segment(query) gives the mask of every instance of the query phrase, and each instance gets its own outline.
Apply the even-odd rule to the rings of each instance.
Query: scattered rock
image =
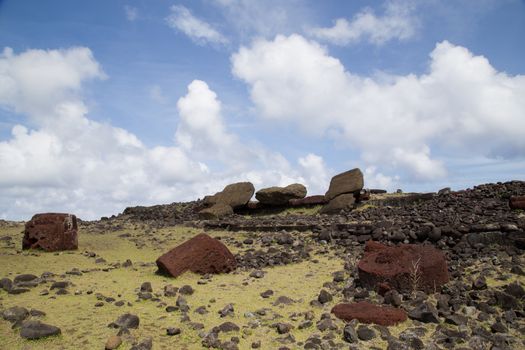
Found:
[[[116,325],[116,328],[129,329],[137,329],[139,325],[140,321],[139,317],[135,315],[128,313],[121,315],[112,325]]]
[[[180,294],[185,295],[192,295],[194,293],[194,289],[189,285],[184,285],[178,290]]]
[[[105,346],[105,350],[112,350],[116,349],[122,344],[122,340],[120,336],[116,335],[111,335],[107,340]]]
[[[142,292],[149,292],[149,293],[153,292],[153,290],[150,282],[143,282],[140,288],[141,293]]]
[[[171,328],[167,328],[166,332],[168,336],[173,336],[181,334],[181,329],[176,327],[169,327]]]
[[[415,320],[426,323],[439,323],[438,311],[433,305],[428,302],[424,302],[412,309],[408,313],[408,317]]]
[[[319,294],[318,297],[318,301],[322,304],[332,301],[333,298],[331,294],[324,289],[322,289]]]
[[[359,326],[357,330],[357,334],[359,339],[363,341],[368,341],[374,339],[376,336],[375,332],[371,329],[369,327],[363,326]]]
[[[20,332],[20,336],[25,339],[38,339],[51,336],[57,335],[61,333],[61,331],[58,327],[42,323],[43,322],[33,320],[29,320],[22,323]]]
[[[26,308],[15,306],[2,311],[2,317],[3,319],[12,323],[19,323],[24,320],[29,316],[29,312]]]

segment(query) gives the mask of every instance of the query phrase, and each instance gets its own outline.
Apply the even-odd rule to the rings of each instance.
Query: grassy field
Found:
[[[193,236],[200,231],[183,227],[154,230],[148,233],[132,227],[114,232],[90,233],[79,230],[79,251],[54,253],[20,251],[22,226],[1,229],[0,236],[11,236],[13,244],[0,241],[0,277],[14,278],[17,274],[30,273],[38,275],[48,271],[56,274],[55,281],[67,280],[73,283],[68,295],[56,295],[52,290],[48,296],[39,296],[41,291],[49,288],[49,284],[41,285],[22,295],[10,295],[0,290],[0,309],[15,306],[38,309],[47,313],[41,321],[60,327],[62,331],[61,336],[38,341],[27,341],[20,338],[17,330],[12,330],[8,322],[0,321],[0,343],[6,349],[101,349],[107,338],[117,331],[106,326],[128,311],[139,316],[141,324],[138,330],[133,330],[121,348],[129,348],[134,339],[138,340],[149,336],[153,337],[154,348],[201,349],[198,331],[189,328],[188,323],[180,322],[181,312],[166,313],[164,305],[153,301],[137,301],[137,292],[142,282],[148,281],[152,283],[154,293],[161,295],[164,285],[171,284],[180,287],[187,284],[195,288],[195,294],[185,297],[192,309],[189,313],[192,322],[202,323],[207,331],[225,321],[232,321],[240,327],[242,331],[221,335],[221,338],[240,337],[240,349],[249,348],[252,341],[261,340],[263,349],[278,348],[278,344],[273,340],[279,336],[269,325],[276,322],[290,322],[288,315],[312,310],[318,318],[322,312],[328,312],[335,302],[327,305],[322,309],[310,307],[309,302],[316,297],[323,284],[332,280],[332,272],[342,269],[343,261],[332,256],[318,256],[318,263],[306,262],[266,269],[266,276],[258,280],[248,276],[251,271],[237,271],[231,274],[214,276],[206,285],[197,285],[200,276],[188,272],[176,279],[157,275],[154,261],[163,252]],[[132,303],[120,307],[104,302],[104,306],[96,308],[97,294]],[[235,313],[233,317],[220,318],[218,311],[229,303],[234,303]],[[304,341],[315,329],[296,330],[291,331],[297,341]],[[285,295],[297,301],[291,305],[272,306],[276,298]],[[166,335],[166,327],[178,327],[182,329],[182,335],[172,337]],[[127,258],[133,261],[133,268],[113,268],[114,263],[123,263]],[[266,317],[245,317],[245,313],[252,313],[260,309],[267,309]],[[93,252],[105,259],[106,263],[95,263],[95,258],[87,257],[86,251]],[[200,306],[205,306],[210,313],[203,316],[192,311]],[[270,288],[276,294],[265,300],[259,294]],[[80,276],[66,275],[73,267],[85,272]],[[175,305],[176,298],[160,297],[166,305]],[[224,239],[230,234],[223,232],[212,232],[211,236],[220,236]],[[260,322],[261,326],[253,329],[248,326],[249,321]],[[234,239],[243,240],[245,235],[236,232]],[[145,246],[138,248],[134,242],[146,242]],[[122,233],[129,233],[131,237],[121,238]],[[296,326],[304,317],[297,317]],[[230,246],[232,252],[236,251],[235,246]]]

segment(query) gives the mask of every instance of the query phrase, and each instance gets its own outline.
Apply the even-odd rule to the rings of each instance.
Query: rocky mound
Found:
[[[407,314],[403,309],[384,306],[378,306],[365,301],[354,303],[347,303],[339,304],[333,307],[331,311],[338,318],[348,322],[352,320],[356,319],[363,323],[372,323],[384,326],[391,326],[407,320]]]
[[[76,215],[60,213],[47,213],[34,215],[30,221],[26,223],[22,245],[23,249],[42,249],[46,251],[52,251],[73,250],[78,248],[77,225]]]
[[[172,249],[157,259],[156,263],[160,273],[176,277],[189,270],[189,271],[200,274],[215,273],[226,273],[236,269],[236,262],[235,258],[225,245],[216,239],[202,233]]]
[[[372,241],[368,241],[365,247],[365,253],[358,265],[359,277],[360,283],[364,286],[371,289],[377,289],[378,284],[388,284],[390,287],[402,292],[411,291],[422,290],[426,292],[439,291],[442,285],[448,282],[449,278],[447,265],[444,254],[440,251],[432,246],[417,244],[404,244],[397,246],[391,247]]]

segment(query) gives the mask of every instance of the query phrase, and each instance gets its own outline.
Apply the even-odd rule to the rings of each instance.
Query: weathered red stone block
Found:
[[[233,255],[223,243],[203,233],[201,233],[169,251],[157,259],[156,263],[160,272],[166,274],[176,277],[189,270],[189,271],[200,274],[215,273],[226,273],[236,269],[236,261]]]
[[[384,326],[391,326],[407,320],[407,314],[403,309],[384,306],[378,306],[365,301],[354,303],[345,303],[334,306],[331,311],[338,318],[348,322],[354,319],[356,319],[363,323],[372,323]]]
[[[358,265],[359,277],[360,283],[367,288],[376,289],[380,283],[387,283],[390,287],[403,292],[412,291],[413,289],[422,290],[428,293],[437,290],[449,280],[448,269],[444,254],[439,250],[431,246],[415,244],[404,244],[392,247],[381,244],[370,240],[366,245],[364,256]]]
[[[22,249],[42,249],[46,251],[52,251],[73,250],[78,248],[77,223],[76,216],[71,214],[56,213],[35,214],[30,221],[26,223],[22,245]]]

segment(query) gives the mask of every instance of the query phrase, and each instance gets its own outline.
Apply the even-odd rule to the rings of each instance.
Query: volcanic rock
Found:
[[[363,188],[364,184],[363,175],[359,167],[351,170],[344,172],[335,176],[331,179],[329,188],[325,195],[326,199],[330,201],[334,198],[342,194],[351,193],[359,194],[359,191]]]
[[[226,216],[233,214],[233,208],[229,205],[222,203],[217,203],[208,208],[203,209],[199,213],[199,219],[204,220],[212,220],[219,219]]]
[[[60,334],[61,332],[60,328],[50,325],[42,323],[39,321],[35,321],[31,320],[29,321],[25,321],[22,325],[20,333],[20,337],[27,339],[38,339],[46,337]]]
[[[355,202],[355,198],[353,194],[341,194],[334,198],[327,204],[318,212],[321,214],[337,214],[344,209],[352,208]]]
[[[46,251],[52,251],[73,250],[78,248],[77,225],[77,220],[75,215],[58,213],[48,213],[44,214],[35,214],[30,221],[26,223],[22,245],[23,249],[42,249]]]
[[[406,320],[407,316],[406,312],[402,309],[383,306],[378,306],[365,301],[347,304],[339,304],[332,308],[331,312],[338,318],[348,322],[354,319],[356,319],[363,323],[372,323],[385,326],[390,326]]]
[[[511,209],[520,209],[525,210],[525,196],[513,196],[510,198],[509,205]]]
[[[305,197],[307,192],[306,187],[301,184],[296,183],[283,187],[271,187],[259,190],[255,195],[256,199],[261,203],[267,205],[287,205],[290,200],[295,199],[301,199]]]
[[[393,247],[386,246],[376,242],[370,241],[366,244],[365,251],[365,255],[358,265],[359,279],[362,285],[369,288],[375,289],[379,283],[387,283],[396,290],[406,292],[415,289],[427,292],[432,292],[439,288],[449,280],[447,264],[443,253],[435,248],[430,246],[414,244],[404,244]]]
[[[211,206],[215,204],[220,203],[228,205],[234,209],[245,206],[249,201],[253,195],[255,191],[253,184],[249,182],[240,182],[238,183],[230,184],[225,187],[223,191],[219,192],[212,196],[208,196],[204,198],[204,203]]]
[[[198,274],[217,273],[224,273],[232,271],[236,268],[236,261],[233,255],[223,243],[203,233],[201,233],[189,240],[169,251],[157,259],[156,263],[160,272],[176,277],[188,270]]]

